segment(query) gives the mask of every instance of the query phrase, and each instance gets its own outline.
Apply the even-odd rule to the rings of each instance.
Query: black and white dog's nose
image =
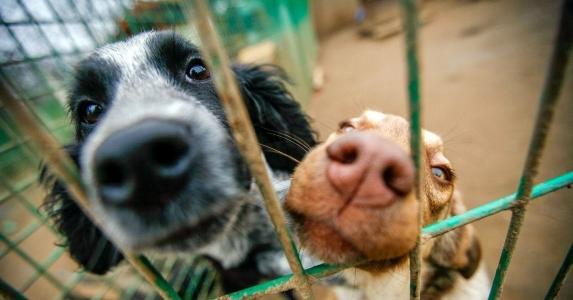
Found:
[[[96,150],[94,161],[95,178],[100,198],[107,204],[132,206],[139,207],[163,205],[175,198],[188,184],[193,153],[190,143],[191,139],[191,130],[186,126],[176,122],[160,120],[147,120],[111,135]]]

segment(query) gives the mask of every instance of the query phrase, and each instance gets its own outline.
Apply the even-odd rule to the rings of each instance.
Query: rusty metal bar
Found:
[[[558,294],[570,270],[573,263],[573,243],[569,249],[565,259],[560,268],[547,293],[544,300],[549,300],[554,299]]]
[[[460,214],[424,227],[422,230],[422,234],[425,239],[433,238],[447,232],[509,209],[519,204],[515,193],[490,201],[483,205],[472,209]],[[250,298],[285,291],[292,288],[292,275],[286,275],[270,281],[239,291],[220,297],[219,300],[226,299],[237,299]],[[548,194],[573,185],[573,170],[536,185],[532,191],[532,201]],[[359,262],[352,265],[338,265],[322,264],[305,270],[305,272],[312,282],[318,279],[329,276],[354,265],[362,264],[367,262]]]
[[[469,210],[463,213],[429,225],[424,227],[422,231],[422,237],[425,239],[430,239],[455,229],[506,210],[512,209],[520,204],[517,198],[517,193],[512,194],[489,202],[481,206]],[[573,171],[571,171],[546,181],[537,185],[532,189],[531,196],[531,201],[550,193],[566,187],[570,187],[573,183]]]
[[[406,58],[407,64],[409,104],[410,124],[410,143],[411,155],[414,162],[415,170],[415,192],[417,200],[419,204],[418,215],[418,226],[421,228],[423,224],[424,198],[425,196],[422,190],[423,171],[422,138],[421,124],[422,112],[420,85],[420,68],[418,54],[418,35],[417,30],[419,25],[418,16],[418,2],[415,0],[402,0],[401,3],[403,14],[403,25],[405,36]],[[422,285],[420,275],[422,266],[420,249],[421,243],[421,235],[418,235],[415,247],[410,253],[409,257],[410,269],[410,299],[419,299]]]
[[[0,298],[2,299],[17,300],[25,300],[28,298],[26,297],[15,288],[10,285],[1,278],[0,279]]]
[[[89,201],[85,192],[85,188],[81,180],[76,167],[68,156],[61,148],[57,141],[39,124],[39,120],[37,120],[25,105],[14,96],[4,82],[0,81],[0,102],[10,114],[18,123],[21,128],[30,138],[30,140],[43,156],[46,163],[56,176],[66,183],[67,188],[73,198],[83,211],[95,224],[99,224],[98,220],[94,217],[89,208]],[[124,252],[124,256],[145,279],[154,286],[160,295],[165,299],[179,299],[179,296],[161,275],[144,256],[131,253]]]
[[[236,142],[240,152],[248,163],[251,172],[265,200],[266,207],[279,238],[296,282],[295,287],[304,299],[312,299],[312,293],[309,282],[305,275],[299,256],[286,223],[286,219],[280,203],[270,180],[260,147],[234,76],[225,50],[222,46],[220,39],[212,20],[211,14],[205,1],[201,0],[191,1],[194,7],[186,6],[186,11],[193,19],[202,43],[202,54],[212,73],[217,91],[224,108]]]
[[[507,272],[526,212],[526,206],[530,200],[533,181],[538,172],[538,168],[550,127],[563,82],[568,61],[570,57],[573,43],[573,0],[565,0],[562,8],[556,42],[550,62],[545,83],[540,97],[540,101],[534,129],[522,175],[519,184],[516,197],[519,203],[512,211],[512,216],[496,272],[492,288],[489,295],[490,300],[496,299],[501,295]]]

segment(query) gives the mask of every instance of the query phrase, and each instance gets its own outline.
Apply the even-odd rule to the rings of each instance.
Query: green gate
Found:
[[[6,1],[16,8],[13,18],[22,20],[10,21],[2,14],[0,34],[8,37],[14,52],[0,52],[0,74],[2,81],[0,98],[0,205],[5,207],[16,202],[28,223],[21,225],[2,219],[0,259],[12,254],[25,262],[32,271],[30,277],[23,279],[17,289],[0,279],[0,295],[12,299],[27,299],[22,293],[42,277],[57,289],[61,298],[73,297],[73,289],[88,276],[79,271],[65,281],[50,269],[64,253],[64,248],[54,248],[42,262],[32,258],[21,246],[40,228],[52,229],[42,211],[37,209],[40,192],[35,187],[37,166],[41,157],[61,180],[65,182],[79,205],[89,214],[87,197],[76,169],[60,146],[71,134],[59,101],[62,97],[60,84],[70,72],[68,66],[94,47],[108,40],[151,28],[177,27],[189,34],[197,34],[202,44],[205,58],[214,76],[219,95],[222,100],[237,142],[265,199],[265,203],[288,259],[293,274],[285,276],[221,297],[221,299],[242,299],[294,289],[305,299],[312,299],[311,283],[352,266],[324,264],[304,270],[300,262],[298,250],[292,241],[281,207],[267,175],[254,132],[230,69],[227,49],[234,56],[238,50],[235,46],[258,42],[262,37],[245,34],[260,31],[257,22],[262,19],[273,26],[270,35],[279,35],[287,41],[290,58],[307,67],[312,66],[315,48],[304,26],[308,26],[308,2],[277,0],[270,6],[251,1],[247,4],[231,1],[180,1],[146,2],[154,9],[135,12],[127,1],[105,1],[109,11],[88,10],[88,14],[74,1],[40,1],[50,16],[33,11],[20,0]],[[502,211],[511,210],[512,216],[489,298],[499,298],[529,201],[573,184],[573,171],[534,185],[536,175],[573,44],[573,0],[565,0],[553,52],[550,61],[526,160],[516,193],[497,199],[458,215],[422,228],[417,247],[410,253],[411,299],[420,299],[420,263],[419,246],[421,242]],[[417,32],[418,23],[416,0],[402,0],[405,36],[411,132],[411,148],[419,185],[421,155],[421,108]],[[174,260],[153,261],[141,255],[123,252],[134,268],[164,299],[179,299],[177,278],[166,280],[161,274],[171,274],[175,264]],[[218,295],[217,278],[207,263],[190,258],[178,274],[208,277],[208,287],[188,286],[189,295],[201,295],[208,298]],[[555,298],[573,262],[573,247],[570,247],[565,259],[546,295],[546,300]],[[142,285],[139,280],[126,288],[118,286],[113,277],[107,279],[102,290],[92,298],[101,299],[110,290],[116,290],[122,298],[129,299]],[[243,22],[239,32],[222,20],[245,20],[244,16],[236,12],[227,17],[221,6],[231,3],[253,18],[249,22]],[[73,37],[67,46],[55,43],[47,25],[58,25],[51,29]],[[109,26],[109,20],[119,21],[120,32],[103,34],[94,28]],[[21,41],[22,36],[45,41],[45,47],[33,48]],[[53,4],[66,3],[69,20],[61,12],[63,8]],[[310,68],[294,72],[308,78]],[[222,42],[217,31],[233,37]],[[10,228],[23,227],[12,235]],[[265,17],[261,9],[274,12]],[[185,26],[188,19],[194,22],[192,27]]]

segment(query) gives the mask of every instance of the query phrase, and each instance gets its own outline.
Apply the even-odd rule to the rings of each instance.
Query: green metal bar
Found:
[[[52,54],[46,54],[48,55],[44,55],[35,57],[25,57],[21,59],[16,59],[0,63],[0,67],[4,67],[16,65],[21,64],[32,63],[36,63],[43,60],[50,58],[54,57],[53,56]],[[60,57],[72,57],[89,53],[91,51],[85,51],[80,50],[76,51],[68,52],[59,52]]]
[[[117,278],[128,270],[127,268],[117,272],[116,272],[111,276],[107,276],[103,278],[104,284],[105,282],[107,286],[103,288],[100,292],[90,298],[92,300],[99,300],[103,299],[103,298],[108,291],[112,289],[120,293],[122,292],[122,288],[115,285],[114,282]],[[78,282],[76,284],[80,282],[78,280]]]
[[[293,280],[293,274],[277,277],[276,279],[265,282],[258,285],[241,290],[218,298],[220,300],[238,300],[248,298],[253,298],[264,295],[286,291],[295,287],[296,284]],[[352,266],[353,265],[338,265],[322,264],[317,266],[306,269],[305,272],[308,277],[311,281],[315,281],[320,278],[327,277]]]
[[[68,24],[72,24],[76,23],[77,24],[81,23],[81,19],[64,19],[56,15],[57,20],[53,21],[37,20],[34,22],[40,25],[48,25],[61,24],[63,23]],[[16,21],[12,22],[5,22],[4,24],[8,26],[29,25],[31,21]],[[101,17],[101,15],[98,19],[98,20],[102,20],[115,21],[115,19],[111,18]],[[48,6],[52,3],[48,0]]]
[[[0,233],[0,241],[13,248],[14,252],[19,256],[25,261],[39,273],[43,274],[46,279],[51,283],[58,288],[64,288],[64,284],[58,279],[54,276],[46,269],[42,265],[37,262],[25,252],[19,248],[14,246],[11,240],[10,241],[7,237]]]
[[[425,195],[422,191],[423,172],[422,137],[421,121],[422,115],[422,110],[420,86],[420,68],[418,56],[418,4],[416,0],[401,0],[401,4],[403,13],[403,24],[405,35],[406,56],[408,75],[408,83],[410,126],[410,143],[411,155],[414,162],[415,170],[415,192],[418,203],[418,225],[420,229],[423,223],[424,199]],[[410,253],[410,299],[419,299],[421,288],[421,277],[420,275],[422,266],[420,249],[421,243],[421,235],[417,237],[415,248]]]
[[[452,230],[505,210],[511,209],[519,205],[517,194],[513,192],[513,194],[491,201],[483,205],[467,211],[463,213],[424,227],[422,233],[424,238],[432,238]],[[573,171],[571,171],[546,181],[537,185],[532,189],[531,200],[533,200],[552,192],[556,191],[565,187],[570,187],[573,183]]]
[[[66,299],[70,298],[69,295],[75,286],[85,277],[86,273],[81,271],[79,272],[75,272],[72,279],[70,279],[63,289],[60,290],[60,294],[57,299]]]
[[[59,53],[54,46],[51,41],[33,16],[26,5],[20,0],[15,0],[21,8],[24,13],[29,20],[29,24],[33,24],[39,33],[41,37],[45,40],[45,45],[47,45],[50,51],[51,56],[55,58],[58,63],[59,67],[64,67],[66,64]],[[53,16],[57,19],[59,19],[58,15],[52,7],[51,11]],[[79,50],[74,43],[74,52],[78,54]],[[51,8],[51,3],[48,1],[46,1],[47,5]],[[11,27],[7,27],[8,30],[11,31]],[[14,40],[19,43],[21,42],[17,39]],[[67,32],[67,29],[64,30]]]
[[[479,220],[485,217],[490,216],[511,208],[517,204],[516,193],[491,201],[486,204],[467,211],[462,214],[425,226],[422,230],[423,238],[431,238]],[[291,278],[293,274],[280,277],[252,287],[223,296],[218,299],[240,299],[285,291],[292,288]],[[564,188],[573,185],[573,171],[572,171],[550,179],[535,186],[531,196],[532,200]],[[329,276],[354,265],[339,265],[322,264],[320,265],[306,269],[305,273],[313,280]],[[367,262],[360,262],[355,265],[366,263]]]
[[[74,1],[68,0],[70,1],[67,1],[69,6],[72,7],[79,18],[79,21],[85,29],[92,41],[95,46],[100,46],[100,44],[95,36],[95,35],[90,26],[89,27],[86,21],[82,16],[82,15],[77,7],[76,3]],[[101,16],[97,16],[99,20],[102,20]]]
[[[46,220],[46,216],[39,211],[34,204],[29,201],[26,197],[22,196],[21,192],[15,192],[19,190],[22,191],[25,189],[14,189],[11,185],[7,184],[7,178],[2,174],[0,174],[0,184],[9,191],[12,195],[18,199],[20,204],[21,204],[32,214],[37,218],[44,221]],[[27,182],[22,185],[27,187],[30,185]],[[36,177],[30,181],[37,181]],[[57,232],[51,228],[52,232]]]
[[[36,281],[38,279],[46,273],[51,266],[65,253],[65,249],[59,247],[52,251],[46,260],[40,264],[41,268],[26,281],[20,288],[23,291],[25,291],[33,285]],[[55,286],[59,289],[65,288],[65,284],[61,283],[63,284]]]
[[[198,281],[192,281],[184,292],[183,300],[191,299],[190,297],[193,292],[200,288],[199,283]],[[193,271],[198,273],[204,271],[204,269],[205,269],[203,265],[199,266],[196,266]]]
[[[66,185],[70,194],[85,214],[95,224],[99,224],[99,220],[93,216],[89,206],[89,201],[85,192],[85,188],[81,180],[76,167],[67,154],[61,148],[57,141],[46,131],[44,127],[40,126],[29,110],[22,102],[18,101],[6,86],[4,82],[0,80],[0,100],[8,112],[12,115],[19,125],[34,143],[34,145],[44,157],[47,164],[50,168]],[[144,256],[127,252],[123,252],[125,257],[144,278],[155,287],[159,294],[166,299],[180,299],[178,295],[161,275]]]
[[[13,188],[8,191],[11,192],[7,195],[1,198],[0,199],[0,204],[2,204],[10,199],[15,195],[11,194],[14,192],[18,194],[30,187],[38,181],[34,180],[30,180],[22,184],[21,184],[17,187]]]
[[[538,172],[539,161],[540,161],[550,127],[565,75],[567,65],[573,45],[573,0],[565,0],[563,6],[555,45],[549,66],[544,87],[540,97],[540,102],[535,125],[526,160],[517,191],[516,199],[521,204],[513,208],[512,216],[494,279],[492,288],[489,295],[490,300],[496,299],[501,295],[507,272],[525,215],[526,206],[529,201],[534,179]]]
[[[206,271],[207,273],[205,280],[204,280],[200,290],[197,298],[200,299],[208,299],[210,295],[209,292],[210,292],[210,288],[215,282],[215,274],[205,269],[205,273]]]
[[[25,240],[33,234],[38,229],[43,225],[42,221],[38,222],[32,222],[19,232],[15,238],[13,238],[13,243],[14,247],[16,247]],[[12,250],[12,246],[7,246],[7,249],[0,253],[0,261],[5,256]]]
[[[0,297],[1,299],[14,300],[26,300],[27,298],[21,293],[6,282],[0,277]]]
[[[548,291],[545,297],[545,300],[549,300],[554,299],[558,294],[570,270],[573,263],[573,243],[569,249],[565,259],[559,270]]]
[[[298,251],[292,239],[286,223],[286,219],[277,195],[273,187],[267,171],[266,166],[262,159],[262,152],[258,142],[235,78],[230,68],[229,60],[225,50],[222,45],[206,2],[202,0],[194,0],[193,7],[185,6],[188,19],[194,20],[203,48],[202,54],[210,68],[211,72],[214,76],[218,95],[223,105],[227,118],[232,129],[233,136],[242,155],[248,163],[249,168],[263,197],[266,208],[282,246],[290,267],[295,275],[296,287],[303,299],[312,299],[312,291],[299,258]]]

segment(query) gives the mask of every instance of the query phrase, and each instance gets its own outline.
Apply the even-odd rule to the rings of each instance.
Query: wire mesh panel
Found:
[[[190,35],[194,34],[180,1],[79,1],[59,0],[23,1],[2,1],[0,8],[0,75],[4,87],[19,98],[43,129],[63,144],[71,140],[72,130],[65,109],[67,84],[70,80],[73,65],[95,48],[112,41],[126,38],[141,31],[171,29]],[[9,116],[3,104],[0,109],[0,211],[2,215],[0,253],[0,266],[3,291],[13,290],[32,298],[89,297],[96,299],[113,296],[129,299],[135,296],[150,299],[157,295],[131,268],[124,268],[105,278],[94,277],[82,272],[75,272],[77,268],[66,255],[65,248],[54,246],[62,242],[41,207],[44,193],[38,183],[38,172],[42,155],[30,144],[29,137],[21,131],[13,116]],[[284,51],[284,47],[277,47],[279,51],[268,62],[281,64],[295,74],[307,71],[292,69],[303,64],[294,63],[299,59],[312,61],[314,50],[312,36],[308,36],[309,31],[300,28],[310,26],[306,1],[296,1],[296,8],[288,8],[287,12],[296,26],[290,29],[290,35],[285,34],[284,26],[276,8],[270,11],[276,12],[267,20],[259,20],[266,8],[254,0],[241,5],[211,1],[209,4],[229,37],[227,41],[236,57],[243,48],[269,40],[279,43],[294,42],[299,44],[298,51],[307,50],[304,54]],[[186,259],[174,258],[153,260],[155,267],[168,277],[169,282],[187,298],[211,298],[221,292],[218,279],[209,262],[199,258],[190,257]],[[302,100],[310,94],[310,82],[301,79],[293,91]],[[256,32],[263,26],[269,32]],[[258,22],[251,22],[252,16],[257,16]],[[204,286],[197,286],[200,281]]]
[[[247,5],[239,5],[230,1],[194,1],[190,3],[175,1],[146,2],[98,1],[4,1],[0,14],[0,74],[2,81],[0,116],[0,202],[2,218],[0,237],[0,295],[15,299],[57,297],[121,298],[130,299],[134,297],[149,299],[156,297],[152,287],[165,299],[212,298],[219,295],[224,299],[239,299],[295,289],[305,299],[313,298],[309,284],[351,266],[325,264],[304,270],[286,224],[286,220],[266,172],[254,134],[234,78],[230,72],[226,48],[232,56],[241,56],[241,48],[264,39],[253,34],[261,29],[259,22],[282,24],[285,28],[281,35],[288,46],[287,57],[300,65],[292,71],[304,82],[310,82],[308,75],[313,61],[311,36],[297,33],[295,29],[309,25],[296,6],[306,7],[303,2],[277,1],[272,8],[255,1]],[[34,241],[36,235],[48,236],[54,245],[60,239],[40,208],[43,194],[36,182],[41,158],[45,158],[74,192],[80,205],[85,199],[85,192],[77,177],[75,168],[68,168],[63,152],[53,145],[70,140],[71,132],[63,107],[65,100],[64,83],[71,72],[70,66],[92,49],[109,41],[122,38],[142,31],[172,27],[189,34],[197,33],[214,76],[217,87],[238,144],[265,198],[265,203],[279,237],[293,273],[228,295],[222,295],[217,276],[209,262],[193,257],[186,259],[166,258],[149,261],[146,257],[124,253],[135,268],[148,281],[149,285],[130,267],[119,269],[108,278],[95,278],[69,268],[71,264],[62,247],[39,246]],[[411,299],[419,299],[421,290],[419,244],[425,240],[505,210],[512,210],[513,216],[490,296],[491,300],[499,297],[527,204],[531,200],[573,184],[573,172],[566,173],[536,185],[532,185],[536,170],[573,42],[573,1],[565,1],[555,49],[551,62],[522,179],[516,193],[493,201],[459,215],[422,228],[417,247],[410,256],[411,278]],[[415,1],[403,0],[409,82],[412,157],[418,170],[422,159],[420,147],[421,123],[419,63],[417,55],[417,9]],[[570,250],[547,294],[547,298],[555,297],[572,262]],[[229,17],[237,17],[237,27],[228,26]],[[188,23],[189,16],[194,16],[195,27],[191,28]],[[221,41],[217,29],[230,39]],[[302,85],[301,95],[310,90]],[[275,12],[267,15],[263,11]],[[420,192],[420,178],[417,183]]]

